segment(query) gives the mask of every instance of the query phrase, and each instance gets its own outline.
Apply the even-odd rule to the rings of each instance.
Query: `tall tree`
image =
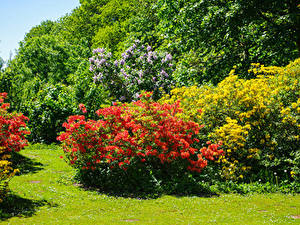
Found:
[[[211,80],[215,83],[221,80],[236,63],[241,72],[247,71],[251,62],[258,62],[266,64],[279,65],[285,64],[299,56],[299,7],[296,0],[228,0],[181,0],[177,1],[167,0],[158,0],[156,5],[160,22],[156,29],[160,34],[161,38],[169,45],[173,46],[175,52],[195,52],[198,57],[196,68],[201,76],[200,81]],[[219,77],[215,76],[219,73]]]

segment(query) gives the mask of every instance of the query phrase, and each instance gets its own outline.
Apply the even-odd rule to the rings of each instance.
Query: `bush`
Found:
[[[90,60],[91,64],[90,70],[94,73],[94,81],[100,83],[109,90],[112,96],[121,101],[129,101],[133,99],[137,99],[142,90],[153,91],[153,98],[158,99],[161,95],[163,91],[168,92],[173,84],[172,72],[173,72],[172,56],[169,54],[160,54],[152,50],[150,46],[146,47],[137,41],[133,45],[124,52],[121,59],[113,61],[112,54],[104,49],[96,49],[93,51],[94,55]]]
[[[55,141],[58,133],[62,131],[61,127],[66,118],[76,112],[77,107],[75,106],[71,88],[69,88],[62,84],[59,83],[54,85],[48,84],[44,85],[41,89],[37,94],[35,98],[25,103],[22,111],[28,115],[30,120],[29,127],[31,131],[30,141],[37,142],[51,143]]]
[[[63,148],[67,159],[71,165],[78,169],[80,173],[86,174],[90,179],[87,181],[105,189],[106,182],[113,182],[117,180],[119,184],[128,178],[136,181],[139,185],[135,184],[136,187],[128,187],[133,188],[146,189],[141,182],[149,181],[158,185],[165,182],[165,178],[173,178],[177,176],[177,181],[182,178],[183,174],[194,173],[199,173],[207,166],[208,160],[212,161],[218,158],[222,153],[218,144],[210,144],[206,147],[202,147],[202,143],[195,137],[200,131],[201,126],[194,122],[181,120],[176,117],[176,113],[182,111],[179,107],[178,103],[170,104],[160,104],[150,100],[151,94],[146,92],[141,97],[143,99],[127,104],[117,104],[107,108],[100,109],[96,112],[100,118],[99,120],[86,120],[84,115],[70,116],[67,122],[62,125],[67,129],[57,139],[63,143]],[[83,112],[85,112],[85,108],[81,105]],[[94,184],[97,180],[102,182]]]
[[[239,79],[234,70],[231,71],[230,75],[215,87],[207,85],[177,88],[171,91],[171,95],[165,95],[161,102],[173,103],[179,100],[184,111],[178,116],[186,120],[192,120],[205,125],[203,131],[213,140],[222,140],[225,152],[225,155],[219,159],[220,166],[224,177],[228,179],[258,180],[269,181],[272,177],[276,177],[281,180],[291,180],[298,179],[300,162],[299,151],[299,106],[300,102],[299,95],[300,59],[283,68],[279,67],[264,67],[263,65],[253,64],[253,68],[247,72],[255,75],[257,77],[249,80]]]
[[[6,110],[10,107],[8,103],[4,103],[4,100],[8,94],[4,93],[0,93],[0,202],[2,201],[6,194],[8,190],[8,183],[11,178],[18,170],[12,168],[11,162],[9,162],[10,152],[14,151],[18,152],[25,146],[27,145],[27,141],[24,136],[30,132],[26,130],[26,126],[25,121],[29,119],[21,114],[14,113],[10,113]]]

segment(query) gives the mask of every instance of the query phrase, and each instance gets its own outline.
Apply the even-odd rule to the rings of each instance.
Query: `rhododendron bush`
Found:
[[[110,107],[100,109],[96,112],[100,120],[86,120],[84,115],[70,116],[67,122],[62,125],[67,129],[57,139],[63,143],[63,149],[70,164],[82,171],[93,171],[105,168],[109,170],[120,169],[125,171],[128,169],[147,168],[154,173],[153,170],[165,168],[168,173],[168,168],[173,165],[186,171],[199,172],[207,166],[208,161],[212,161],[218,158],[223,152],[220,148],[220,144],[214,144],[208,143],[208,146],[202,148],[197,137],[201,129],[200,125],[191,121],[184,121],[176,117],[176,114],[181,111],[178,102],[171,104],[160,104],[151,100],[150,101],[151,93],[145,92],[138,101],[127,104],[115,104]],[[81,105],[80,105],[84,112],[87,110]]]
[[[28,119],[23,114],[11,113],[7,111],[9,107],[9,103],[4,103],[4,100],[8,94],[4,93],[0,93],[0,202],[2,201],[8,190],[8,182],[13,175],[19,170],[13,169],[10,160],[9,162],[10,156],[10,152],[15,151],[20,151],[23,147],[27,145],[27,141],[24,136],[30,132],[26,130],[26,126],[25,121]]]

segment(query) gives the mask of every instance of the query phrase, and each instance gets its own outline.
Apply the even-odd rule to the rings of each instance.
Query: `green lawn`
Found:
[[[92,191],[85,190],[71,181],[75,171],[58,157],[63,153],[57,146],[33,145],[22,151],[19,160],[24,161],[21,165],[22,174],[13,178],[10,183],[12,193],[6,201],[0,205],[1,217],[0,224],[95,224],[211,224],[300,224],[300,195],[268,194],[254,194],[245,196],[229,194],[207,198],[203,197],[185,197],[165,196],[155,199],[143,200],[137,199],[112,197]]]

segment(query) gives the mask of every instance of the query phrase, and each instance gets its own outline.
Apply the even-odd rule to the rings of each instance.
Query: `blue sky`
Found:
[[[47,20],[55,20],[67,13],[69,13],[79,5],[79,0],[0,0],[0,22],[1,26],[0,33],[0,57],[6,60],[9,58],[10,52],[14,55],[15,51],[18,47],[18,43],[23,40],[25,34],[34,26],[39,25],[42,21]]]

